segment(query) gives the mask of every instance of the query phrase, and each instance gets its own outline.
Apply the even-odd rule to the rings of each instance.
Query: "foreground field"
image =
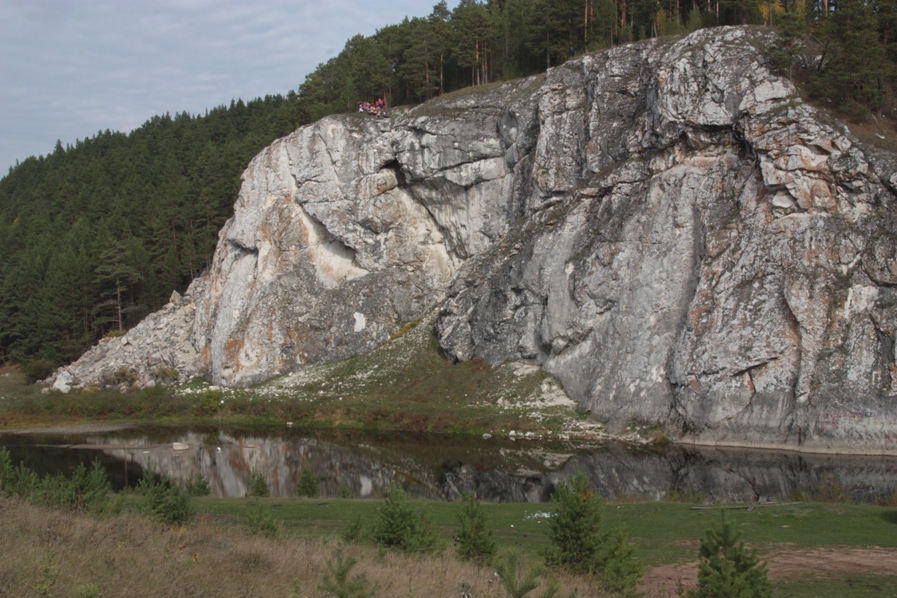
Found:
[[[193,499],[199,513],[190,526],[166,528],[130,511],[127,496],[123,515],[102,519],[42,509],[10,499],[0,499],[0,545],[5,547],[0,564],[0,596],[80,596],[156,596],[326,596],[318,588],[340,543],[339,532],[355,517],[372,520],[381,502],[371,500],[341,500],[261,499],[283,526],[276,539],[249,534],[246,515],[259,504],[253,499]],[[768,562],[776,596],[894,596],[897,588],[897,509],[857,505],[808,503],[729,511],[749,541]],[[358,544],[347,545],[344,552],[359,561],[352,573],[364,574],[378,596],[457,597],[465,587],[476,597],[504,597],[491,569],[458,561],[451,546],[459,505],[451,503],[420,502],[415,505],[429,513],[444,539],[446,551],[434,556],[410,556]],[[671,503],[606,504],[603,518],[608,529],[625,524],[648,571],[640,588],[648,596],[673,596],[695,584],[699,536],[720,516],[718,510]],[[539,551],[547,545],[544,515],[551,505],[495,504],[486,506],[501,551],[517,548],[531,564],[540,562]],[[559,575],[563,597],[575,589],[580,597],[602,596],[587,579]]]

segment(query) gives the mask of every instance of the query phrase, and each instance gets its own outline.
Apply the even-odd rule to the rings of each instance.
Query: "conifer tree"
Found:
[[[459,529],[455,538],[458,554],[463,560],[478,560],[487,561],[495,555],[496,549],[496,544],[493,538],[492,530],[488,528],[488,518],[482,506],[477,499],[475,494],[471,493],[465,496],[459,515]]]
[[[697,598],[713,598],[721,596],[736,598],[767,598],[772,596],[771,586],[769,582],[765,563],[761,562],[754,549],[745,549],[741,531],[727,517],[725,511],[721,511],[721,524],[708,529],[701,541],[699,552],[700,561],[698,579],[700,589],[690,595]]]

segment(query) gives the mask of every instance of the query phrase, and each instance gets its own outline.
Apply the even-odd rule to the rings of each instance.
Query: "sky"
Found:
[[[0,0],[0,174],[6,175],[10,167],[32,155],[49,154],[59,139],[64,146],[107,129],[129,132],[157,114],[184,112],[199,114],[237,98],[246,100],[295,90],[318,65],[339,53],[348,39],[356,34],[371,35],[378,29],[411,17],[429,15],[436,0],[262,0],[254,4],[244,0]],[[450,9],[457,5],[457,0],[448,2]]]

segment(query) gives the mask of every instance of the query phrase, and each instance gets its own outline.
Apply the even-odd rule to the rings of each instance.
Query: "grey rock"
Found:
[[[616,430],[632,422],[666,425],[673,437],[700,444],[783,446],[819,451],[895,452],[893,298],[890,283],[895,256],[895,196],[845,131],[824,123],[815,110],[801,103],[793,86],[766,70],[754,45],[763,46],[750,29],[726,28],[699,32],[678,42],[613,49],[603,65],[590,56],[550,71],[545,88],[569,101],[542,119],[564,155],[535,154],[535,186],[541,194],[561,192],[556,204],[525,219],[489,250],[465,263],[454,280],[436,327],[444,350],[459,360],[482,357],[491,362],[514,359],[533,360],[560,379],[569,395]],[[627,64],[624,73],[614,78],[612,65]],[[592,101],[578,101],[583,85]]]
[[[897,454],[897,344],[897,189],[894,155],[862,148],[847,130],[802,102],[792,84],[767,70],[762,53],[770,34],[752,27],[700,30],[682,40],[632,44],[570,61],[542,76],[450,94],[381,121],[356,114],[328,117],[276,142],[251,161],[232,217],[223,228],[209,274],[121,339],[106,340],[67,369],[80,385],[113,383],[120,368],[136,370],[140,386],[175,368],[180,379],[201,373],[221,385],[249,385],[308,364],[347,357],[383,344],[401,325],[441,306],[436,328],[442,351],[456,360],[529,361],[559,378],[567,394],[616,431],[633,422],[665,425],[668,434],[684,442]]]

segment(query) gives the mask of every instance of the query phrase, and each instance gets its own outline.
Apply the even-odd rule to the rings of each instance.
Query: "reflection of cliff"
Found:
[[[261,471],[265,476],[272,496],[296,496],[296,482],[305,466],[310,466],[318,479],[322,496],[335,496],[341,484],[348,486],[353,496],[363,497],[380,495],[394,483],[417,486],[422,495],[439,498],[433,474],[414,464],[413,460],[388,465],[353,449],[322,444],[310,439],[235,437],[223,433],[213,437],[191,433],[183,434],[176,442],[185,445],[185,449],[175,450],[172,442],[162,445],[149,443],[144,438],[114,439],[115,446],[102,449],[106,454],[166,473],[176,480],[185,481],[202,472],[208,479],[215,497],[238,497],[246,495],[251,471]],[[109,440],[91,439],[94,444],[108,444]]]
[[[714,502],[785,498],[795,488],[814,488],[827,480],[838,480],[859,500],[872,500],[892,494],[897,488],[897,459],[796,454],[789,452],[721,450],[671,447],[661,454],[612,445],[591,453],[564,454],[533,443],[502,444],[470,442],[442,444],[435,438],[336,438],[325,441],[295,436],[262,437],[259,433],[207,433],[169,431],[119,435],[73,440],[42,437],[40,450],[53,443],[72,448],[101,450],[108,458],[122,460],[109,468],[128,475],[129,465],[150,466],[182,482],[201,472],[208,478],[214,496],[244,497],[250,472],[262,471],[274,496],[295,496],[298,477],[305,466],[311,467],[319,481],[321,496],[336,496],[342,483],[357,497],[380,496],[391,484],[401,484],[424,498],[456,500],[473,491],[483,500],[499,502],[547,502],[557,483],[581,471],[590,477],[601,495],[612,500],[629,494],[657,500],[671,491],[697,492]],[[187,445],[185,450],[173,450],[173,442]]]
[[[443,475],[443,492],[448,499],[456,499],[468,492],[475,492],[482,500],[517,502],[538,502],[547,500],[557,484],[581,471],[588,476],[603,497],[614,499],[624,496],[639,496],[658,500],[671,491],[696,491],[709,500],[716,502],[782,499],[797,488],[814,488],[828,480],[837,480],[859,500],[872,500],[891,495],[897,488],[897,459],[803,455],[781,452],[670,448],[662,454],[631,450],[621,446],[612,446],[593,453],[574,456],[557,470],[543,474],[511,475],[493,471],[481,472],[459,462],[447,466]]]

